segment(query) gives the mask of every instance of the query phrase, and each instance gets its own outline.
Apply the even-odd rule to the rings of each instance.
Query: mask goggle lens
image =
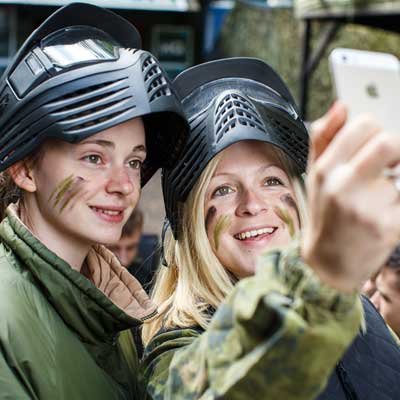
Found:
[[[11,73],[9,77],[9,82],[12,87],[19,97],[23,97],[27,93],[50,76],[62,73],[64,69],[69,69],[79,65],[116,60],[119,58],[119,49],[121,46],[107,33],[95,28],[86,26],[75,26],[64,28],[49,35],[40,41],[40,46],[32,49],[21,61]]]
[[[70,27],[54,33],[45,38],[41,43],[41,49],[56,68],[67,68],[78,64],[92,62],[114,60],[118,59],[118,45],[109,35],[104,32],[94,28],[75,26],[77,27]]]

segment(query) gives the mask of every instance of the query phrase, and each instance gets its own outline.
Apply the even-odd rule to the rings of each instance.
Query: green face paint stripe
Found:
[[[53,201],[53,206],[56,207],[62,198],[64,194],[69,188],[73,182],[73,176],[71,175],[62,181],[57,187],[48,200],[52,199]]]
[[[292,239],[295,235],[295,229],[293,220],[288,211],[286,208],[282,208],[278,206],[274,207],[275,212],[282,221],[288,226],[288,230],[291,237]]]
[[[292,196],[288,193],[286,194],[281,196],[280,199],[281,201],[289,207],[293,208],[295,210],[299,226],[301,225],[301,222],[299,210],[295,201]]]
[[[230,217],[225,215],[220,217],[219,218],[214,229],[214,233],[213,238],[216,251],[219,247],[220,235],[227,229],[230,223]]]
[[[81,196],[84,194],[88,193],[88,191],[82,191],[83,187],[81,184],[85,182],[85,179],[79,176],[74,181],[72,186],[71,188],[71,192],[72,192],[63,203],[60,210],[60,213],[66,208],[73,198],[77,197],[78,195]]]
[[[60,209],[60,213],[66,208],[73,198],[74,198],[79,194],[80,194],[82,188],[78,188],[78,189],[71,193],[71,195],[67,197],[67,198],[62,205]]]
[[[60,213],[64,210],[73,198],[74,198],[82,192],[82,185],[81,185],[84,181],[84,179],[83,178],[78,176],[74,182],[71,188],[71,192],[72,192],[63,203],[60,210]],[[88,192],[83,192],[86,193]]]
[[[214,218],[217,210],[216,209],[214,206],[211,206],[208,210],[206,214],[205,223],[205,227],[207,231],[212,219]]]
[[[71,174],[71,175],[61,181],[56,187],[51,194],[48,199],[49,203],[52,200],[56,193],[58,193],[58,192],[63,185],[65,185],[65,183],[73,178],[73,174]]]
[[[58,193],[56,195],[54,203],[54,207],[56,207],[60,202],[64,196],[66,192],[70,189],[73,184],[73,178],[72,178],[66,182],[65,183],[60,189]]]

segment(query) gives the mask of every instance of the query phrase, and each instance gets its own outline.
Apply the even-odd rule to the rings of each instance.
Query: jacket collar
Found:
[[[104,246],[98,245],[94,246],[89,253],[86,260],[88,278],[72,268],[63,260],[50,250],[32,234],[19,218],[14,204],[7,209],[7,216],[0,225],[0,236],[2,240],[22,262],[38,282],[44,294],[67,325],[79,334],[84,341],[94,344],[99,341],[114,341],[116,334],[120,331],[136,325],[156,314],[156,309],[139,283],[125,268],[121,267],[116,258]]]

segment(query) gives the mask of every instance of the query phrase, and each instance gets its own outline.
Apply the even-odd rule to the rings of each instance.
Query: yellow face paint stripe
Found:
[[[49,202],[53,200],[54,196],[55,197],[54,202],[54,207],[58,204],[66,190],[69,188],[73,181],[73,175],[71,175],[61,181],[56,187],[49,197]]]
[[[293,220],[288,211],[287,208],[284,208],[277,206],[273,208],[275,212],[281,220],[285,223],[288,228],[289,233],[292,239],[295,235],[295,228]]]
[[[214,231],[213,238],[215,249],[218,250],[220,242],[220,238],[223,232],[226,231],[230,224],[230,217],[225,215],[223,215],[218,218]]]

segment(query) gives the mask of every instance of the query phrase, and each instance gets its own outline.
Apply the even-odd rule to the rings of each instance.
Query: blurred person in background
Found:
[[[151,287],[153,276],[159,264],[160,256],[160,249],[158,236],[154,234],[143,234],[144,217],[143,212],[139,209],[135,209],[123,228],[121,238],[116,244],[106,245],[117,257],[123,266],[125,266],[128,270],[141,284],[148,293]]]
[[[399,246],[379,273],[369,284],[372,289],[368,292],[372,302],[378,310],[387,323],[400,339],[400,248]]]
[[[172,227],[164,242],[166,266],[159,270],[152,297],[159,306],[159,314],[143,325],[143,336],[146,344],[145,363],[149,397],[160,399],[280,399],[379,400],[400,398],[400,350],[380,315],[369,301],[358,296],[362,283],[379,269],[389,256],[399,237],[399,193],[396,185],[382,173],[386,167],[400,160],[400,137],[385,135],[371,118],[361,118],[345,126],[346,110],[338,103],[314,127],[306,183],[307,203],[300,188],[308,154],[308,136],[291,95],[278,75],[261,60],[234,58],[199,65],[184,72],[174,80],[175,87],[180,94],[191,126],[188,142],[175,168],[163,172],[163,190],[167,216]],[[363,317],[367,328],[360,333]]]
[[[139,246],[142,235],[144,219],[142,211],[139,209],[135,209],[123,227],[121,237],[117,243],[108,245],[107,246],[118,258],[122,266],[126,267],[135,276],[135,268],[140,266],[141,262],[140,257],[138,260],[139,252]]]
[[[151,282],[159,259],[157,245],[152,249],[150,254],[146,253],[143,257],[139,252],[143,229],[144,220],[143,213],[139,208],[136,208],[128,219],[122,230],[122,234],[120,239],[116,244],[107,245],[107,248],[115,254],[121,263],[141,284],[147,293],[150,289]],[[141,338],[141,331],[140,327],[133,327],[131,330],[133,337],[131,338],[135,344],[139,358],[141,358],[143,351],[143,346]],[[127,344],[129,342],[129,334],[125,332]]]

